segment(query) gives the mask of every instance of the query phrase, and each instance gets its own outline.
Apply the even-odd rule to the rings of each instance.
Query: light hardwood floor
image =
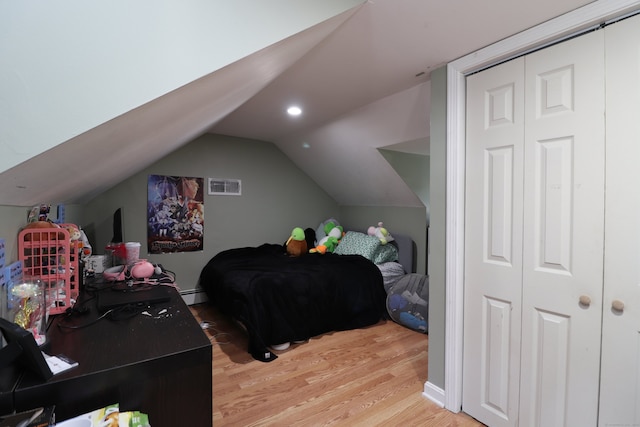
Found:
[[[205,331],[213,342],[213,423],[215,427],[230,426],[473,426],[484,425],[464,414],[454,414],[441,408],[421,395],[427,376],[427,358],[428,336],[410,330],[388,320],[368,328],[324,334],[304,343],[292,345],[290,349],[276,353],[279,357],[274,361],[266,363],[254,360],[247,352],[247,339],[244,331],[208,304],[190,306],[194,316],[210,325]]]

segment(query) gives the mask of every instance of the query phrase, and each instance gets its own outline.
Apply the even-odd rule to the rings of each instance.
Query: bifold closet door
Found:
[[[606,188],[605,279],[603,306],[603,321],[600,418],[600,426],[614,425],[627,426],[640,425],[640,15],[606,27],[607,123]]]
[[[489,426],[595,426],[597,421],[603,267],[604,201],[604,42],[602,31],[597,31],[489,69],[467,78],[467,163],[466,167],[463,410]]]
[[[596,426],[598,416],[604,241],[605,104],[604,55],[604,31],[596,31],[526,56],[525,151],[522,322],[522,349],[520,395],[520,425],[545,427],[560,426]]]
[[[520,366],[520,342],[522,271],[524,99],[524,58],[519,58],[467,78],[466,206],[465,211],[465,254],[463,410],[484,423],[493,427],[517,425]]]

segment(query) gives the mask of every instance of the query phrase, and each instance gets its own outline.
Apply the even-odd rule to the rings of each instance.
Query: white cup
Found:
[[[125,244],[126,250],[126,260],[128,265],[134,264],[139,259],[141,243],[137,242],[128,242]]]

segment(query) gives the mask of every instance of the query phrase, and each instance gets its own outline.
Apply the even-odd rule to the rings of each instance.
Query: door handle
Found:
[[[587,295],[581,295],[579,298],[579,304],[582,306],[589,307],[591,303],[591,298]]]
[[[612,301],[612,310],[619,312],[622,312],[624,309],[624,303],[620,300],[615,299],[615,300]]]

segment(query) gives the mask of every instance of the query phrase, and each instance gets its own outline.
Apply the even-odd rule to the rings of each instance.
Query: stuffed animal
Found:
[[[379,222],[377,227],[371,226],[368,228],[367,235],[377,237],[380,241],[382,245],[384,245],[389,242],[395,240],[391,235],[386,228],[383,227],[383,222]]]
[[[305,239],[305,233],[303,229],[299,227],[295,227],[292,231],[291,235],[286,243],[286,252],[291,256],[297,257],[307,253],[307,243]]]
[[[327,220],[319,224],[319,225],[315,231],[316,239],[316,244],[318,244],[323,238],[328,236],[331,230],[336,227],[340,227],[339,223],[335,218],[331,218]]]
[[[328,252],[332,253],[335,249],[342,238],[344,234],[342,226],[336,225],[332,222],[328,222],[324,227],[326,235],[325,237],[321,238],[317,245],[308,252],[313,253],[321,253],[323,254]]]
[[[70,244],[76,251],[79,255],[81,260],[86,260],[92,253],[92,248],[85,233],[81,228],[74,224],[68,223],[70,224],[64,224],[61,226],[68,231],[70,238]]]
[[[65,224],[64,227],[69,233],[71,245],[80,250],[83,246],[83,242],[82,241],[83,235],[79,228],[74,224]]]
[[[339,242],[337,238],[331,236],[327,236],[320,240],[322,241],[315,248],[310,249],[309,253],[319,253],[324,254],[328,252],[330,253],[334,252],[335,249]]]

